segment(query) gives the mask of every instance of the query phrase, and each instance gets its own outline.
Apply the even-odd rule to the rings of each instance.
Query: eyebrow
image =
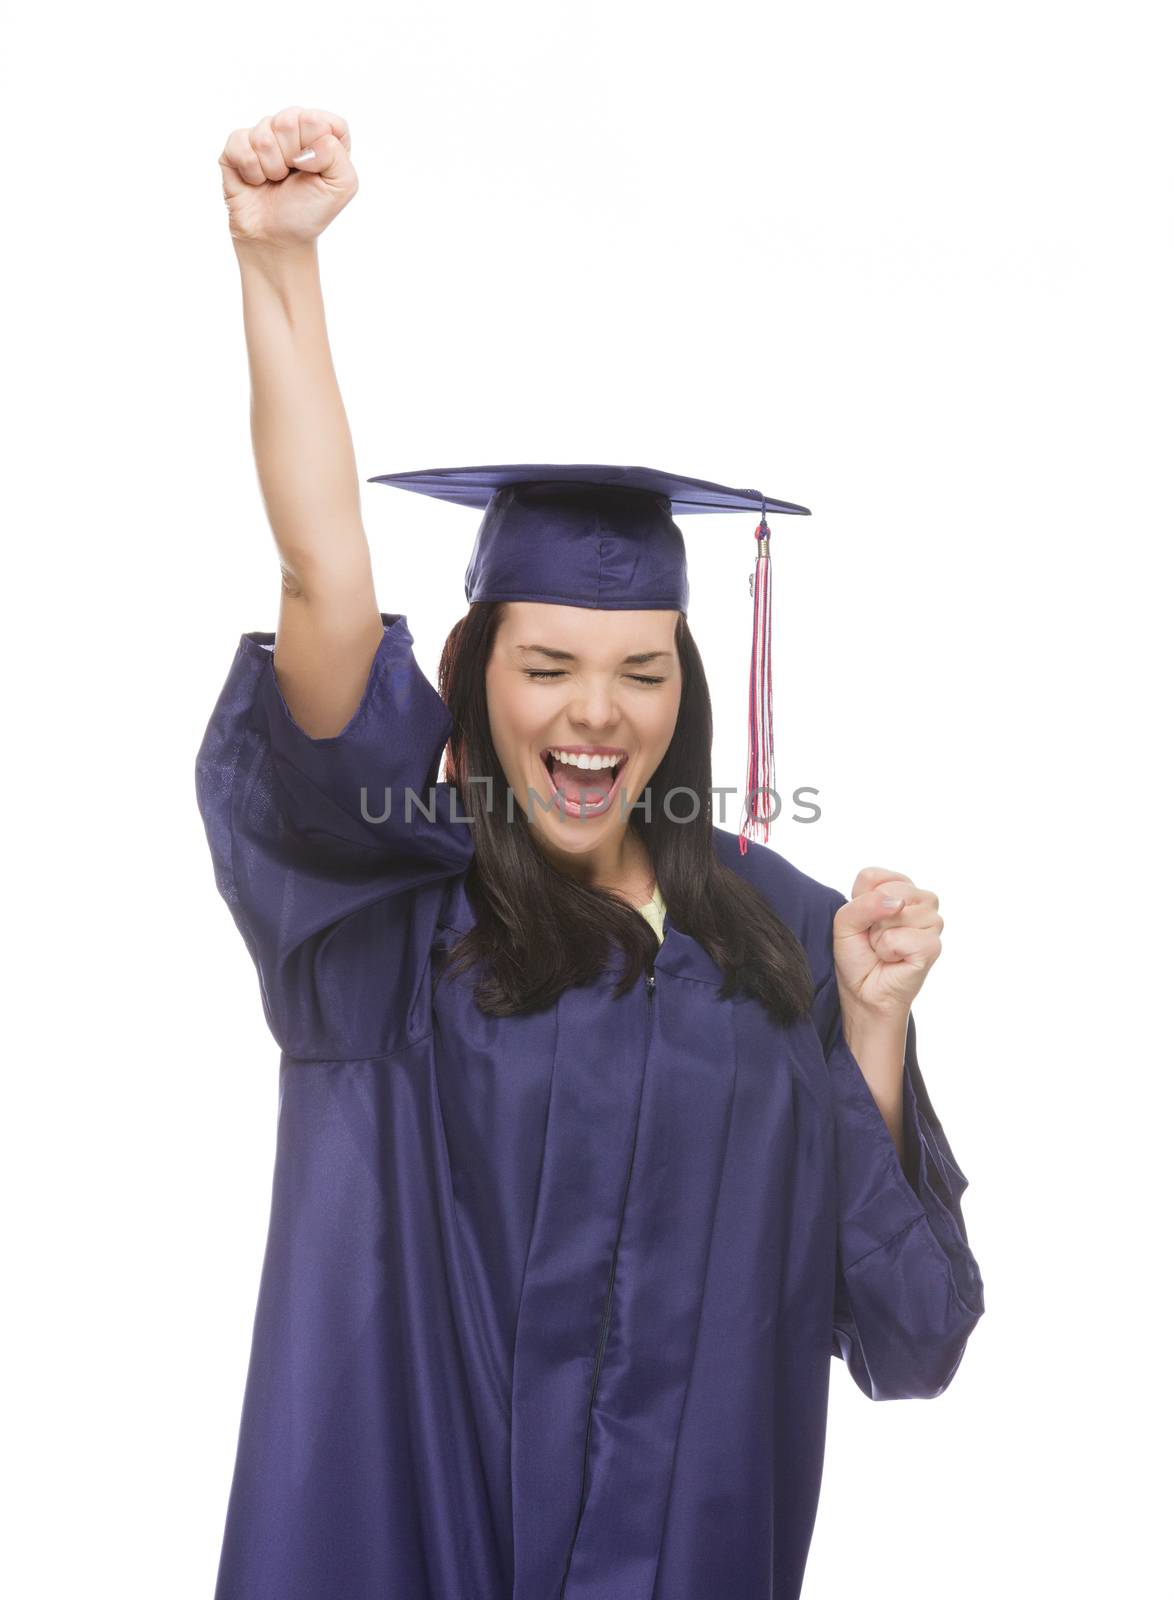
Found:
[[[540,655],[552,660],[573,662],[577,659],[573,653],[539,645],[520,645],[515,648],[522,653],[528,652]],[[663,658],[670,658],[670,651],[661,650],[632,654],[624,658],[622,664],[642,665]]]

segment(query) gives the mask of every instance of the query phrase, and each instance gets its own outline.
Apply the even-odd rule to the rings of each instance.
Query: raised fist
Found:
[[[357,192],[358,179],[350,160],[350,134],[345,119],[330,112],[294,106],[262,119],[254,127],[236,129],[230,134],[219,160],[231,235],[237,240],[284,245],[313,241]]]
[[[854,882],[852,899],[840,906],[833,919],[834,962],[843,1014],[855,1013],[867,1021],[904,1020],[929,971],[942,952],[941,935],[944,925],[936,893],[916,886],[908,876],[882,867],[862,868]]]

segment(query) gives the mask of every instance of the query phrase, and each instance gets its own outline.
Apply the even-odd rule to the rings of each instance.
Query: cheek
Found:
[[[497,683],[490,677],[486,683],[488,719],[494,746],[505,770],[524,759],[524,747],[537,740],[537,729],[530,697],[508,679]]]
[[[648,745],[664,753],[672,739],[678,719],[680,704],[679,689],[674,695],[661,697],[657,706],[651,710],[646,735]]]
[[[508,754],[510,718],[508,701],[501,682],[493,673],[488,672],[485,681],[487,713],[491,741],[500,760]]]

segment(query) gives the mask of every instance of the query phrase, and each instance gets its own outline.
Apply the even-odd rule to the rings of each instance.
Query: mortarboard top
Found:
[[[809,516],[806,507],[751,491],[646,468],[587,464],[518,464],[452,468],[380,475],[367,479],[484,511],[464,577],[467,601],[532,601],[604,609],[671,609],[686,614],[689,596],[685,545],[674,515],[754,510],[760,514],[755,533],[758,554],[752,579],[754,611],[751,669],[746,819],[740,841],[744,854],[748,830],[759,828],[767,839],[774,778],[770,658],[770,576],[768,511]]]

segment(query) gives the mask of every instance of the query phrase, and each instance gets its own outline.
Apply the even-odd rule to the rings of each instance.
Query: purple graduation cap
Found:
[[[368,480],[484,510],[465,575],[467,601],[535,601],[600,609],[675,610],[687,615],[689,592],[684,538],[673,519],[676,514],[754,510],[760,515],[755,531],[757,554],[751,581],[753,608],[745,814],[739,840],[742,855],[752,832],[767,841],[774,776],[773,710],[771,680],[771,569],[767,512],[810,515],[808,508],[751,491],[645,468],[588,464],[554,465],[515,464],[452,468],[379,475]]]

